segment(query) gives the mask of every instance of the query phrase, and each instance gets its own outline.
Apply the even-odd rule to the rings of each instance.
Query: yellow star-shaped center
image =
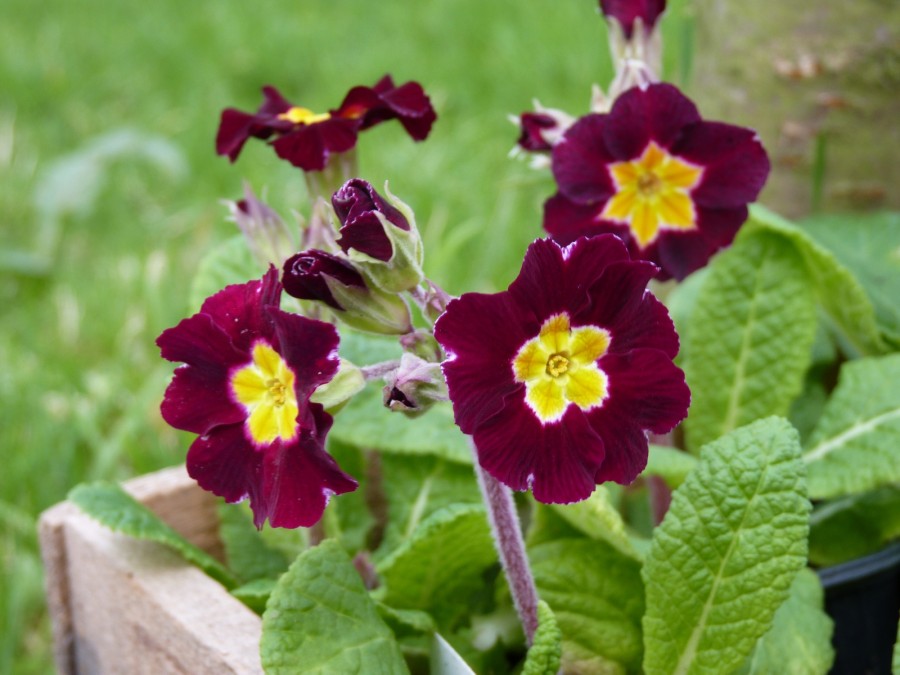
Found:
[[[596,362],[608,349],[611,337],[607,330],[593,326],[571,327],[569,314],[562,313],[551,316],[543,323],[538,335],[524,343],[513,359],[514,381],[526,384],[525,402],[542,423],[558,422],[563,416],[571,403],[584,410],[600,406],[607,395],[607,378]]]
[[[331,117],[329,113],[316,113],[304,107],[295,106],[290,108],[286,111],[278,115],[279,119],[285,120],[295,124],[309,125],[327,120]]]
[[[234,372],[230,380],[231,390],[237,400],[247,411],[246,429],[254,442],[259,445],[268,445],[277,439],[290,440],[296,435],[298,407],[294,386],[294,375],[281,356],[269,345],[261,341],[254,345],[250,363]]]
[[[651,140],[639,158],[629,161],[613,163],[608,167],[616,192],[609,200],[601,214],[601,218],[627,223],[641,249],[655,241],[661,230],[689,230],[697,227],[697,214],[689,192],[698,185],[703,175],[703,168],[689,163],[672,155]]]

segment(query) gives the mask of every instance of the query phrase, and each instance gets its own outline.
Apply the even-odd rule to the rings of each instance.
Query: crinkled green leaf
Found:
[[[890,485],[865,493],[823,503],[815,509],[810,519],[809,561],[818,566],[834,565],[876,552],[893,539],[900,537],[900,485]]]
[[[603,542],[587,539],[569,539],[549,542],[530,549],[529,556],[540,598],[551,606],[562,634],[562,671],[579,673],[634,672],[639,670],[642,652],[641,621],[644,605],[639,563]]]
[[[437,511],[419,525],[407,540],[376,566],[384,584],[379,599],[394,608],[423,610],[432,615],[441,629],[451,628],[462,618],[470,614],[478,599],[484,596],[486,584],[483,574],[486,569],[496,564],[497,558],[483,505],[454,505]]]
[[[422,455],[433,455],[456,462],[472,464],[471,451],[464,436],[454,423],[452,410],[449,403],[439,403],[420,416],[412,420],[403,415],[386,409],[382,403],[382,395],[379,387],[370,386],[360,394],[353,398],[337,416],[331,433],[337,440],[356,447],[377,450],[383,453]]]
[[[586,500],[572,504],[556,504],[550,506],[571,525],[591,538],[605,541],[627,556],[638,557],[626,532],[625,524],[620,513],[612,503],[606,486],[599,485],[591,496]]]
[[[696,457],[680,450],[669,447],[650,444],[649,449],[649,454],[647,466],[643,473],[647,475],[655,475],[663,479],[670,488],[674,489],[681,485],[689,474],[697,465]]]
[[[805,567],[795,577],[788,598],[775,614],[771,628],[759,641],[752,655],[740,670],[738,675],[768,675],[775,673],[786,675],[825,675],[829,670],[834,659],[834,651],[830,641],[834,623],[824,610],[824,594],[817,575]]]
[[[384,557],[412,535],[420,524],[432,514],[452,504],[482,504],[482,499],[472,466],[449,461],[433,456],[416,456],[383,454],[378,457],[383,493],[387,503],[387,521],[381,546],[376,553],[376,560]]]
[[[201,568],[205,572],[228,588],[233,588],[236,584],[236,579],[223,565],[205,552],[192,544],[161,520],[158,516],[145,506],[137,501],[116,484],[103,482],[78,485],[69,492],[68,499],[76,504],[89,515],[111,529],[135,538],[153,541],[166,545],[180,553],[185,559]]]
[[[377,600],[376,606],[380,615],[398,638],[410,635],[433,633],[435,629],[434,621],[428,613],[418,610],[401,610],[395,609]]]
[[[277,583],[277,580],[273,578],[259,578],[237,587],[231,591],[232,595],[242,602],[255,612],[261,615],[265,609],[268,599]]]
[[[703,448],[700,463],[674,495],[668,513],[654,534],[652,546],[643,569],[647,607],[643,623],[645,649],[645,673],[724,673],[739,667],[771,625],[776,611],[785,600],[797,571],[805,565],[809,502],[806,497],[797,431],[783,418],[766,418],[737,430]]]
[[[886,356],[869,358],[845,363],[841,370],[838,385],[826,406],[818,425],[805,445],[803,460],[808,464],[808,478],[810,497],[817,499],[861,492],[900,481],[900,462],[897,457],[900,444],[900,353]]]
[[[560,667],[562,652],[562,634],[555,617],[549,605],[541,600],[538,604],[538,628],[535,634],[533,643],[529,649],[522,671],[523,675],[556,675]]]
[[[664,288],[659,297],[664,300],[679,336],[684,340],[691,324],[691,316],[695,307],[700,290],[708,277],[710,268],[708,266],[700,269],[690,275],[681,282],[673,285],[670,289]]]
[[[884,334],[895,346],[900,345],[900,241],[900,212],[860,213],[832,214],[817,215],[804,220],[801,225],[807,234],[826,248],[859,280],[873,304],[877,323]]]
[[[787,415],[792,402],[802,389],[817,325],[814,294],[802,258],[784,238],[763,230],[752,232],[743,231],[733,246],[714,260],[708,277],[699,294],[684,349],[684,369],[692,394],[690,414],[684,423],[688,448],[695,451],[705,444],[740,426],[769,415]]]
[[[409,672],[393,633],[379,615],[375,602],[371,599],[349,557],[336,541],[327,540],[301,554],[279,581],[271,595],[263,619],[263,632],[260,650],[264,670],[271,675],[305,673],[325,675],[343,675],[347,673],[404,674]]]
[[[446,640],[437,633],[434,633],[431,643],[430,658],[430,669],[431,675],[475,675],[475,673],[466,662]]]
[[[328,451],[344,471],[356,478],[359,483],[359,488],[352,492],[343,494],[338,498],[330,500],[325,512],[329,537],[338,539],[347,551],[357,551],[370,548],[370,541],[376,522],[374,515],[373,494],[370,484],[372,476],[371,464],[379,462],[381,458],[375,453],[367,452],[358,448],[340,443],[329,434],[327,446]]]
[[[246,582],[262,578],[277,579],[288,567],[289,561],[281,551],[269,546],[252,523],[250,515],[244,504],[223,504],[218,509],[220,522],[219,535],[225,548],[227,562],[230,569],[241,581]]]
[[[229,285],[246,283],[251,280],[261,278],[265,272],[254,259],[243,235],[238,235],[230,238],[213,248],[201,258],[189,294],[190,306],[198,311],[204,300]]]
[[[759,205],[752,205],[750,213],[750,219],[744,227],[745,232],[760,229],[775,233],[790,241],[803,258],[819,303],[829,321],[829,327],[847,354],[852,357],[885,353],[886,347],[878,328],[873,305],[859,281],[829,250],[815,242],[809,235],[796,225]]]
[[[576,539],[586,536],[584,532],[573,526],[561,516],[554,507],[537,502],[533,502],[530,523],[526,536],[526,544],[529,549],[557,539]]]

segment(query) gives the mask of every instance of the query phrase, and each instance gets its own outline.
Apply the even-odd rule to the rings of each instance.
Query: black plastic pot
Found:
[[[836,658],[831,673],[835,675],[875,675],[890,674],[893,648],[897,637],[898,617],[900,613],[900,541],[877,553],[818,571],[825,593],[825,608],[836,624],[832,641],[836,652]]]

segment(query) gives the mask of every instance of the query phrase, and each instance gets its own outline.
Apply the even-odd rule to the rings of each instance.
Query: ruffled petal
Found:
[[[631,261],[627,248],[621,239],[613,234],[599,234],[589,239],[581,239],[566,247],[566,286],[563,294],[569,299],[568,308],[576,325],[580,322],[607,327],[611,326],[609,313],[599,313],[590,308],[603,304],[619,302],[618,288],[612,287],[608,290],[604,285],[599,289],[592,288],[604,278],[614,277],[616,286],[635,286],[643,289],[648,281],[641,283],[640,276],[633,276],[635,272],[626,280],[621,281],[612,275],[607,274],[607,269],[614,264],[618,270],[622,264],[640,269],[649,281],[655,273],[655,267],[647,263],[635,263]]]
[[[616,348],[620,341],[619,333],[624,330],[623,324],[627,323],[642,305],[647,284],[655,275],[658,269],[655,265],[645,261],[624,260],[610,263],[600,276],[596,279],[586,291],[589,301],[574,318],[577,323],[596,325],[606,328],[612,333],[612,348]]]
[[[753,130],[722,123],[703,121],[688,127],[680,139],[671,149],[674,154],[704,168],[703,177],[700,184],[691,192],[691,197],[698,206],[709,208],[735,208],[756,200],[766,181],[770,168],[768,157],[757,134]]]
[[[216,427],[243,423],[247,413],[242,407],[235,403],[229,394],[228,372],[223,369],[211,371],[189,366],[183,366],[175,370],[174,376],[166,391],[160,408],[162,416],[166,422],[175,428],[199,434],[205,434]]]
[[[294,374],[295,390],[297,400],[301,408],[299,423],[304,424],[303,415],[304,404],[316,388],[330,381],[337,372],[339,365],[338,349],[339,335],[332,324],[312,319],[296,314],[285,312],[275,307],[268,307],[268,314],[272,318],[280,347],[281,355]]]
[[[313,429],[304,429],[294,442],[275,444],[266,452],[262,472],[262,492],[265,496],[264,508],[254,509],[254,522],[259,529],[267,518],[272,526],[287,528],[308,527],[319,521],[331,495],[341,494],[355,490],[358,485],[357,481],[340,469],[337,463],[324,449],[325,436],[331,425],[331,417],[317,404],[312,404],[314,423]]]
[[[160,348],[162,357],[169,361],[185,363],[197,369],[207,378],[214,381],[221,379],[230,367],[242,364],[250,359],[247,352],[236,347],[230,337],[220,326],[215,323],[213,317],[201,313],[182,320],[174,327],[166,330],[157,338],[156,343]]]
[[[251,500],[251,506],[259,507],[262,494],[261,473],[263,456],[252,447],[245,437],[242,425],[230,425],[216,428],[208,434],[197,438],[192,445],[187,455],[187,469],[190,476],[204,489],[224,498],[228,503],[235,503],[249,496]]]
[[[602,133],[607,151],[615,161],[631,160],[640,156],[651,140],[667,149],[680,140],[685,127],[699,121],[700,115],[695,105],[674,86],[662,83],[650,85],[644,89],[633,87],[621,95],[613,105]]]
[[[271,266],[262,280],[253,280],[246,283],[229,286],[205,300],[199,313],[210,317],[221,330],[228,335],[236,347],[243,351],[249,351],[253,343],[260,337],[270,339],[273,335],[272,323],[262,311],[265,305],[278,304],[282,288],[275,268]]]
[[[690,231],[679,231],[663,230],[653,249],[647,251],[646,255],[657,260],[667,274],[659,277],[661,281],[673,277],[680,281],[694,271],[706,265],[713,254],[731,244],[741,226],[747,220],[748,210],[745,205],[731,209],[698,209],[698,228]]]
[[[563,249],[553,241],[540,239],[533,242],[527,249],[519,276],[509,285],[508,293],[525,316],[535,317],[524,326],[529,338],[537,334],[544,319],[562,311],[567,307],[565,268]]]
[[[475,431],[474,438],[480,465],[498,480],[515,490],[532,489],[536,500],[546,503],[569,503],[586,499],[595,489],[594,474],[603,461],[605,451],[603,441],[586,422],[584,415],[577,407],[571,406],[561,421],[543,426],[521,399],[517,398],[501,413]]]
[[[324,169],[331,154],[344,152],[354,147],[357,140],[357,123],[351,120],[339,119],[332,119],[303,126],[290,133],[284,135],[272,142],[277,155],[305,171],[320,171]]]
[[[592,114],[581,118],[568,129],[561,140],[554,147],[552,153],[552,170],[560,192],[573,201],[581,203],[593,203],[607,200],[616,192],[607,168],[608,164],[616,161],[617,157],[611,154],[606,141],[609,115]]]
[[[589,237],[605,232],[627,233],[627,226],[601,222],[600,215],[604,209],[606,202],[583,204],[578,204],[559,192],[546,201],[544,205],[543,227],[555,242],[563,246],[567,245],[582,237]]]

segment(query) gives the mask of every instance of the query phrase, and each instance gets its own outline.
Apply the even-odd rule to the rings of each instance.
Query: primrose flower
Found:
[[[660,15],[666,10],[666,0],[600,0],[600,9],[608,19],[614,19],[620,25],[625,37],[630,40],[633,34],[636,20],[640,19],[646,32],[652,31]]]
[[[229,108],[223,111],[216,139],[216,154],[228,156],[232,162],[237,159],[246,141],[252,137],[266,140],[274,137],[271,143],[279,157],[306,171],[324,171],[331,155],[349,151],[356,146],[358,132],[391,119],[398,119],[413,139],[419,141],[426,138],[436,117],[435,111],[420,84],[411,81],[396,87],[388,74],[372,87],[358,86],[351,89],[338,108],[322,113],[294,105],[285,99],[276,88],[269,86],[263,88],[264,102],[256,113],[252,114]]]
[[[458,427],[473,438],[481,466],[496,479],[516,490],[532,489],[535,499],[548,503],[568,503],[588,498],[597,483],[609,480],[624,484],[631,483],[646,465],[648,450],[647,431],[667,433],[686,416],[690,395],[682,372],[672,361],[678,350],[678,338],[665,307],[644,287],[656,272],[655,264],[630,259],[623,241],[612,235],[603,235],[561,247],[551,240],[537,240],[528,248],[520,274],[507,291],[495,294],[468,293],[451,302],[435,326],[435,336],[449,357],[442,364]]]
[[[356,490],[357,482],[342,471],[323,447],[333,420],[320,404],[309,401],[316,388],[329,382],[338,371],[338,334],[332,325],[279,310],[281,287],[274,267],[261,280],[227,287],[205,301],[199,312],[162,333],[156,341],[165,359],[185,364],[177,368],[161,406],[162,417],[173,427],[198,434],[187,455],[188,473],[204,488],[234,503],[248,497],[257,528],[268,519],[272,526],[291,528],[314,525],[320,518],[330,496]]]
[[[755,200],[765,183],[770,167],[767,155],[756,133],[749,129],[701,119],[695,105],[676,88],[668,83],[631,88],[619,97],[608,114],[590,114],[577,121],[553,149],[552,169],[560,191],[545,203],[544,228],[558,242],[565,245],[581,236],[615,232],[627,242],[632,257],[653,261],[661,267],[659,279],[681,279],[706,264],[713,253],[731,243],[748,214],[747,204]]]

